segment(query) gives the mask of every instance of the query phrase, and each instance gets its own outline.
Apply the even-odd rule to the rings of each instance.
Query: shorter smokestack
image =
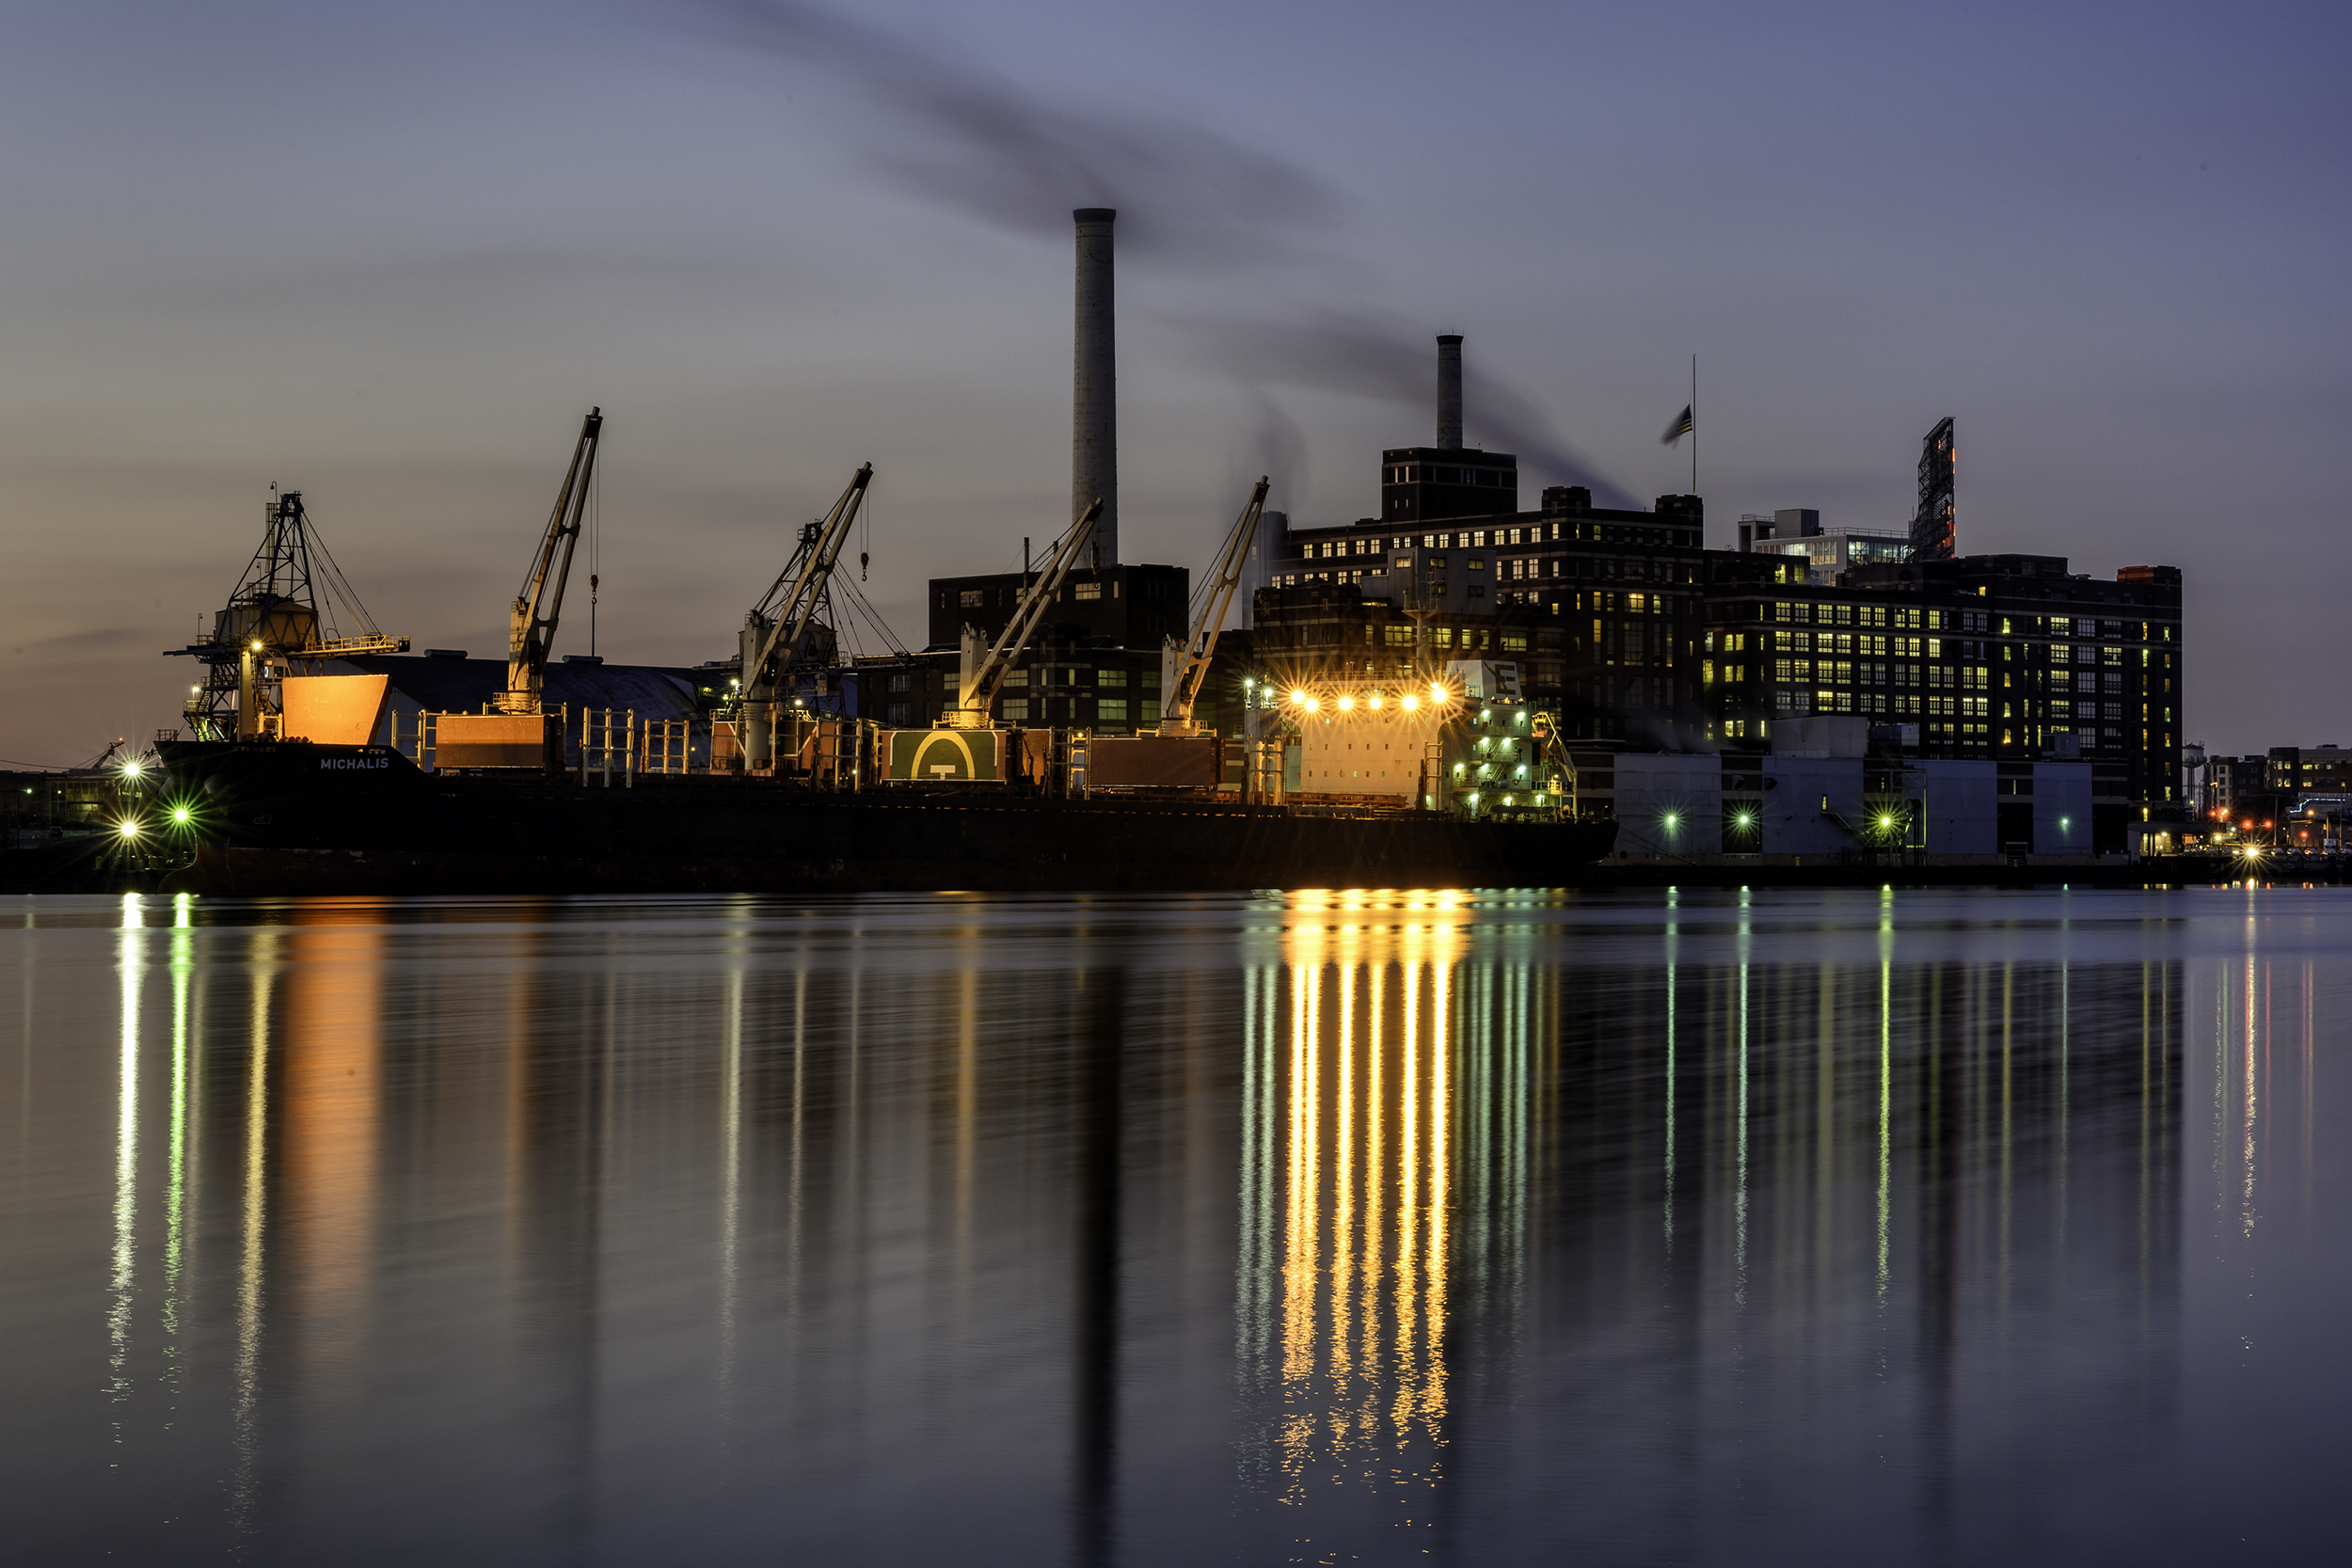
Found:
[[[1437,447],[1446,450],[1460,450],[1464,447],[1461,356],[1462,336],[1457,334],[1438,335],[1438,420]]]

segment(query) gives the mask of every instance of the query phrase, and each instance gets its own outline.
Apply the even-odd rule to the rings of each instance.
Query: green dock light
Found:
[[[191,808],[183,804],[172,808],[170,815],[172,822],[179,826],[185,826],[191,821],[193,814]]]

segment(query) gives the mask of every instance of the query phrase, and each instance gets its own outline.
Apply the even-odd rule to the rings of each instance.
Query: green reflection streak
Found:
[[[1876,1287],[1880,1306],[1885,1305],[1890,1283],[1891,1163],[1891,974],[1893,942],[1892,891],[1883,894],[1883,912],[1879,937],[1881,982],[1879,1002],[1878,1121],[1876,1204],[1877,1276]]]
[[[166,1333],[176,1340],[180,1326],[178,1291],[184,1243],[183,1219],[186,1183],[186,1140],[189,1078],[188,999],[193,965],[192,897],[183,893],[176,896],[169,965],[173,1004],[171,1107],[164,1273],[167,1287],[162,1317]],[[167,1354],[177,1354],[176,1345],[167,1348]]]
[[[269,1028],[278,940],[276,932],[258,933],[248,965],[252,982],[246,1109],[245,1188],[242,1204],[242,1245],[238,1275],[235,1353],[232,1376],[235,1397],[231,1425],[236,1462],[231,1486],[230,1516],[234,1531],[246,1539],[255,1531],[258,1379],[262,1331]]]
[[[1748,1188],[1748,1057],[1751,934],[1748,890],[1742,888],[1738,933],[1736,1098],[1735,1269],[1734,1296],[1736,1305],[1744,1308],[1747,1271]]]
[[[1678,889],[1669,888],[1667,898],[1665,988],[1666,992],[1664,1179],[1662,1212],[1663,1247],[1669,1259],[1674,1248],[1677,1061],[1677,958],[1678,948],[1678,926],[1674,918],[1678,907]]]
[[[135,1261],[135,1242],[136,1186],[139,1001],[144,971],[142,938],[143,914],[137,895],[124,895],[121,909],[122,922],[118,939],[119,1012],[118,1127],[114,1238],[110,1281],[112,1299],[108,1314],[110,1389],[117,1403],[129,1397],[128,1351]]]

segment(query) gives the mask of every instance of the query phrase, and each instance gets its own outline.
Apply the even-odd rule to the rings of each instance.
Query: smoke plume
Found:
[[[800,0],[702,0],[680,12],[699,31],[718,40],[851,80],[890,110],[871,156],[905,189],[998,228],[1066,239],[1073,208],[1093,205],[1120,208],[1121,250],[1203,265],[1263,261],[1285,254],[1341,209],[1340,198],[1327,182],[1289,162],[1244,145],[1200,125],[1142,112],[1049,104],[969,60]]]
[[[1186,120],[1133,110],[1054,104],[958,55],[800,0],[696,0],[661,13],[717,41],[852,83],[884,109],[868,156],[906,191],[996,228],[1067,242],[1073,208],[1092,205],[1119,208],[1121,254],[1181,261],[1189,269],[1286,262],[1305,286],[1327,291],[1342,266],[1312,239],[1344,206],[1333,186],[1302,167]],[[1436,355],[1431,330],[1415,332],[1365,308],[1262,322],[1176,321],[1184,338],[1212,350],[1217,366],[1259,389],[1262,470],[1286,485],[1303,459],[1304,440],[1263,395],[1265,386],[1288,385],[1384,399],[1410,412],[1423,442],[1432,439]],[[1529,399],[1476,369],[1474,356],[1464,372],[1468,425],[1482,438],[1565,483],[1587,484],[1601,505],[1633,506],[1632,499],[1562,441]]]
[[[1436,357],[1434,333],[1414,335],[1391,321],[1366,312],[1326,310],[1320,313],[1268,322],[1190,323],[1185,329],[1209,342],[1216,361],[1260,386],[1283,385],[1379,399],[1411,411],[1420,423],[1419,435],[1399,444],[1425,444],[1434,439]],[[1588,486],[1598,505],[1630,508],[1637,502],[1551,432],[1545,417],[1523,395],[1476,368],[1473,345],[1465,345],[1465,427],[1481,444],[1510,451],[1560,483]]]

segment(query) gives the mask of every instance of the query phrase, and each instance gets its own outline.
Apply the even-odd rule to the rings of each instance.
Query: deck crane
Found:
[[[862,465],[825,519],[804,531],[802,545],[764,596],[747,615],[741,641],[739,679],[743,698],[772,698],[777,671],[770,667],[781,648],[787,661],[800,657],[819,606],[825,603],[830,579],[872,478],[871,463]]]
[[[798,547],[761,600],[749,611],[739,636],[738,689],[747,759],[772,758],[778,687],[790,665],[812,657],[830,657],[830,647],[820,652],[814,647],[818,610],[829,603],[829,585],[838,555],[849,535],[872,477],[872,464],[863,464],[825,518],[803,526]]]
[[[527,716],[541,713],[546,667],[560,614],[569,566],[587,507],[601,429],[600,406],[585,417],[575,451],[528,578],[511,608],[509,670],[506,688],[494,698],[499,712]]]
[[[1163,715],[1157,733],[1162,737],[1184,737],[1196,734],[1193,711],[1212,661],[1223,623],[1248,561],[1269,489],[1269,479],[1262,476],[1226,541],[1188,642],[1181,645],[1171,637],[1165,643],[1163,661]]]
[[[1037,577],[1025,590],[1004,631],[983,652],[977,631],[964,633],[958,700],[941,718],[944,727],[974,730],[990,727],[990,713],[997,690],[1054,602],[1061,585],[1088,546],[1104,511],[1104,502],[1098,496],[1052,549]]]

